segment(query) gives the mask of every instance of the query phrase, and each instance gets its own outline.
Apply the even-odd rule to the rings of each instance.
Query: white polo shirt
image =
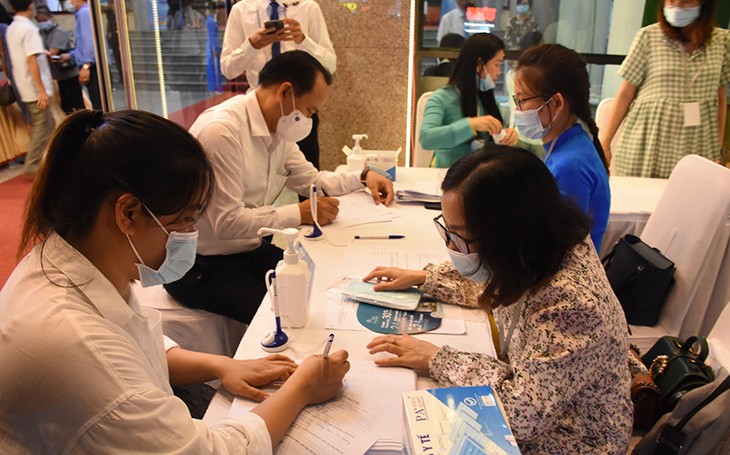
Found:
[[[230,80],[244,73],[252,89],[258,86],[258,75],[263,66],[272,58],[270,45],[260,49],[254,49],[248,38],[263,26],[264,22],[269,20],[271,13],[270,0],[242,0],[232,7],[226,27],[220,61],[222,74]],[[336,57],[320,7],[314,0],[278,0],[280,19],[287,17],[297,20],[305,37],[303,43],[297,44],[293,41],[281,41],[281,53],[292,50],[300,50],[305,51],[314,57],[333,74],[336,69]]]
[[[295,204],[275,208],[271,205],[285,186],[301,195],[308,196],[310,184],[314,183],[332,197],[363,188],[359,180],[359,172],[349,173],[336,173],[317,170],[303,155],[296,143],[287,141],[269,132],[268,128],[256,97],[256,89],[247,94],[234,97],[203,112],[191,127],[190,132],[201,143],[214,168],[216,185],[212,201],[203,215],[196,224],[199,231],[198,253],[204,255],[232,254],[253,250],[261,244],[261,237],[256,233],[261,226],[281,229],[298,226],[301,222],[299,207]]]
[[[6,31],[6,39],[9,55],[13,68],[14,85],[20,97],[23,102],[34,102],[38,100],[38,91],[30,73],[27,61],[27,57],[35,55],[44,88],[49,98],[53,96],[53,80],[45,50],[38,28],[33,21],[16,13],[11,24]]]

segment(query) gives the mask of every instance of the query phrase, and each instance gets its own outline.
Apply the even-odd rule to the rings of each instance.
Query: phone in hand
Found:
[[[61,58],[60,55],[52,55],[51,58],[51,60],[55,62],[59,62]]]
[[[280,29],[284,27],[284,23],[283,20],[272,20],[264,22],[264,28],[268,29],[273,28],[274,28],[274,30],[267,33],[273,33]]]

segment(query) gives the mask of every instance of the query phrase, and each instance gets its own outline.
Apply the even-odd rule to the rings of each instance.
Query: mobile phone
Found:
[[[274,28],[274,30],[268,33],[274,33],[275,31],[284,27],[284,23],[283,20],[271,20],[269,21],[264,22],[264,28],[268,29],[270,28]]]
[[[442,210],[441,202],[424,202],[424,206],[426,209],[435,210]]]
[[[62,58],[58,55],[52,55],[51,58],[52,61],[60,61],[60,58]]]

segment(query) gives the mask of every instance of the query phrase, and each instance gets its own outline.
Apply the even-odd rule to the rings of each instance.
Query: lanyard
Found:
[[[497,316],[498,316],[499,333],[500,343],[500,359],[506,359],[507,351],[522,310],[524,303],[525,298],[522,298],[518,304],[517,308],[515,312],[506,338],[505,339],[504,333],[503,320],[502,315],[503,311],[499,311]]]
[[[546,154],[543,159],[543,162],[546,163],[554,148],[560,136],[559,134],[551,143],[551,144]]]

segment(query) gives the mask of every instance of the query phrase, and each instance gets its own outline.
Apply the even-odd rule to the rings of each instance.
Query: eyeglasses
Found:
[[[439,215],[433,219],[434,223],[439,234],[445,242],[447,249],[452,242],[459,252],[466,254],[470,254],[471,253],[469,245],[477,241],[477,239],[473,239],[469,240],[464,238],[455,232],[449,231],[439,219],[443,219],[443,215]]]
[[[522,111],[523,109],[523,103],[534,99],[543,98],[543,99],[547,98],[547,94],[539,94],[541,95],[536,95],[534,96],[521,99],[519,99],[516,95],[512,95],[512,98],[518,110]]]

